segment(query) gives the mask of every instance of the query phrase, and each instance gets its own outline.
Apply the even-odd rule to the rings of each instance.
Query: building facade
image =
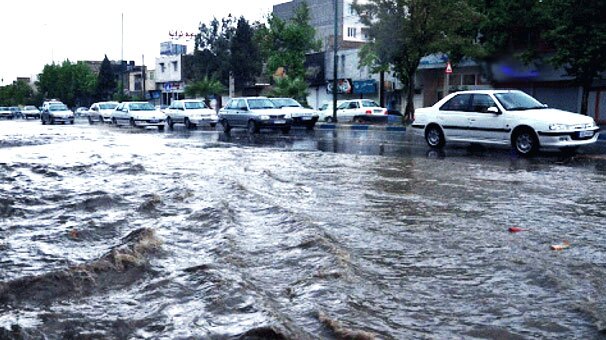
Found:
[[[358,55],[361,47],[369,40],[368,29],[361,23],[357,14],[352,7],[353,0],[337,0],[337,76],[338,80],[337,95],[338,99],[367,98],[383,103],[396,109],[401,105],[401,98],[402,88],[397,80],[391,73],[385,74],[384,84],[380,84],[380,75],[370,72],[368,67],[359,67],[360,59]],[[319,108],[323,104],[332,101],[332,82],[334,59],[333,51],[335,23],[335,13],[334,0],[295,0],[273,6],[273,14],[283,20],[288,20],[292,18],[297,8],[305,2],[309,8],[310,14],[310,24],[316,29],[316,38],[322,42],[322,63],[314,62],[311,71],[306,64],[307,73],[322,74],[324,78],[320,83],[315,79],[310,82],[310,90],[307,100],[308,104],[315,108]],[[382,102],[380,96],[381,85],[385,89]],[[319,67],[323,67],[322,73],[315,71]],[[315,54],[310,54],[313,58],[317,58]]]

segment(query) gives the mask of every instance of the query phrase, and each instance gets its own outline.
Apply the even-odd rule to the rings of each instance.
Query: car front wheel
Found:
[[[441,128],[436,125],[431,125],[426,129],[425,136],[426,141],[429,146],[433,148],[441,148],[444,146],[445,142],[444,135],[441,129]]]
[[[248,123],[247,128],[249,133],[251,134],[255,134],[259,132],[259,128],[254,120],[250,120]]]
[[[231,131],[232,127],[230,125],[227,120],[223,120],[221,123],[223,127],[223,131],[226,133],[229,133]]]
[[[166,121],[169,128],[172,129],[173,129],[174,125],[174,123],[171,117],[167,117]]]
[[[536,153],[539,147],[539,143],[537,138],[533,131],[529,129],[524,129],[515,133],[512,139],[512,143],[514,148],[519,155],[524,156],[530,156]]]

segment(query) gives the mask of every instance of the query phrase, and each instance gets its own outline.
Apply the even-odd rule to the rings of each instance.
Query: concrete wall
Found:
[[[182,80],[182,64],[180,55],[171,55],[169,56],[162,56],[156,58],[155,69],[155,77],[156,83],[174,82],[178,82]]]

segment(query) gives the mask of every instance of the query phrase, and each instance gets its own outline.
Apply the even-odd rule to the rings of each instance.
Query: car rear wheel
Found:
[[[130,126],[132,127],[136,127],[136,124],[134,119],[132,118],[130,118]]]
[[[158,128],[159,131],[164,131],[164,125],[159,125]]]
[[[174,123],[171,117],[167,117],[166,121],[169,128],[172,129],[173,129],[174,125]]]
[[[432,125],[428,127],[427,128],[425,132],[425,138],[428,145],[433,148],[442,148],[445,144],[444,134],[443,133],[440,127],[436,125]]]
[[[116,118],[112,118],[111,123],[112,121],[112,124],[117,126],[117,122]]]
[[[254,120],[251,120],[248,122],[247,129],[250,134],[254,134],[259,133],[259,128]]]
[[[532,130],[526,128],[518,131],[515,133],[512,139],[512,145],[518,154],[525,157],[530,156],[534,154],[538,151],[539,145],[538,139]]]

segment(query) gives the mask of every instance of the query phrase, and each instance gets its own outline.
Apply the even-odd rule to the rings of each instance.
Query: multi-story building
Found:
[[[156,90],[160,91],[161,95],[160,101],[162,105],[167,105],[174,100],[184,98],[184,93],[185,83],[183,75],[183,63],[182,52],[186,52],[186,49],[178,48],[174,48],[179,45],[170,42],[161,44],[161,56],[156,58],[155,81]]]
[[[383,85],[386,90],[382,102],[380,94],[379,74],[374,74],[366,67],[359,67],[360,59],[358,55],[360,48],[369,40],[368,29],[361,23],[357,14],[352,7],[353,0],[337,0],[337,76],[339,84],[338,89],[338,99],[363,98],[370,98],[388,105],[396,105],[401,104],[401,86],[395,77],[391,74],[386,74]],[[325,78],[321,81],[310,81],[310,91],[307,102],[312,106],[317,108],[325,102],[332,101],[332,80],[334,59],[333,48],[335,21],[335,15],[334,0],[294,0],[273,6],[273,14],[283,20],[288,20],[292,18],[297,8],[305,2],[309,8],[310,14],[310,24],[316,29],[316,38],[322,41],[322,51],[323,57],[321,61],[316,54],[309,55],[307,66],[308,73],[316,75],[320,74]],[[321,72],[316,71],[321,68]]]

